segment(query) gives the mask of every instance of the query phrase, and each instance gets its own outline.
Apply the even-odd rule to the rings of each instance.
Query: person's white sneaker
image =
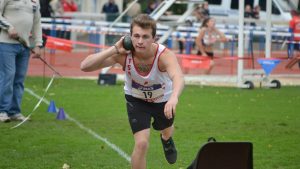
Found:
[[[0,114],[0,121],[3,122],[9,122],[10,120],[10,119],[7,114],[8,113],[2,112]]]
[[[13,114],[15,115],[10,116],[10,119],[13,121],[22,121],[26,119],[27,118],[20,113],[17,114]]]

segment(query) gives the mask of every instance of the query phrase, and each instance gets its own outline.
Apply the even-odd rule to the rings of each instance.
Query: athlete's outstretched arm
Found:
[[[228,40],[223,32],[222,33],[219,29],[215,28],[214,28],[219,37],[219,41],[223,42],[227,42]]]
[[[124,63],[120,61],[122,60],[122,58],[128,51],[124,50],[123,45],[122,46],[123,36],[115,45],[108,48],[101,52],[94,54],[92,54],[88,56],[81,62],[81,66],[80,67],[82,71],[88,72],[97,70],[102,68],[111,66],[117,63]]]
[[[166,70],[170,77],[173,83],[173,91],[171,96],[167,103],[166,103],[164,111],[167,118],[171,119],[176,112],[176,106],[178,102],[178,99],[181,94],[184,87],[184,79],[183,74],[181,70],[180,66],[174,53],[167,49],[163,55],[161,56],[160,57],[160,61],[162,66],[162,70]]]

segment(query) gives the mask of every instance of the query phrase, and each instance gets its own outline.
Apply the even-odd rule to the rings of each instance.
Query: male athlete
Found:
[[[131,160],[132,169],[146,169],[146,156],[149,143],[151,118],[155,119],[152,125],[154,129],[160,131],[163,148],[167,161],[171,164],[175,163],[177,158],[177,152],[172,137],[174,129],[173,122],[179,97],[184,87],[184,82],[183,75],[175,54],[164,46],[160,44],[155,43],[156,33],[156,22],[146,14],[141,14],[132,20],[130,31],[134,50],[125,50],[123,43],[123,37],[113,46],[99,53],[89,55],[81,64],[82,71],[93,71],[119,63],[125,72],[125,84],[124,88],[129,122],[134,136],[135,143]]]

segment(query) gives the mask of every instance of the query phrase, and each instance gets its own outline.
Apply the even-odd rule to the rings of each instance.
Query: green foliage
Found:
[[[215,87],[186,86],[178,105],[175,122],[175,131],[174,140],[179,153],[177,164],[169,166],[164,158],[158,132],[151,130],[150,146],[147,158],[148,169],[161,168],[186,168],[192,161],[200,147],[206,142],[207,138],[213,136],[219,141],[249,141],[253,143],[254,149],[254,168],[261,169],[299,169],[300,129],[299,117],[300,87],[284,87],[278,90],[272,89],[259,89],[249,90],[233,88]],[[102,168],[109,169],[130,168],[130,163],[120,156],[105,143],[95,138],[85,131],[81,129],[73,122],[69,120],[61,121],[55,119],[56,115],[52,113],[47,113],[47,105],[43,103],[32,116],[32,120],[16,129],[10,129],[17,122],[5,123],[0,123],[0,155],[0,168],[11,169],[15,168],[22,169],[45,169],[62,168],[64,163],[69,164],[72,169],[85,169]],[[100,86],[92,80],[56,79],[46,96],[47,100],[54,100],[57,107],[63,107],[66,113],[87,127],[116,145],[130,156],[134,142],[127,118],[123,88],[123,83],[113,86]],[[25,85],[40,96],[44,93],[43,78],[28,78]],[[38,100],[25,91],[22,108],[25,116],[31,111]]]

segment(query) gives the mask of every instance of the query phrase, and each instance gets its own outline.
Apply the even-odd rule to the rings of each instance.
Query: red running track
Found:
[[[84,72],[80,70],[80,64],[83,59],[89,54],[94,52],[94,50],[86,51],[65,52],[61,51],[56,51],[55,54],[50,54],[50,50],[46,50],[46,51],[43,55],[46,61],[50,64],[59,72],[65,77],[97,77],[100,71],[88,72]],[[237,60],[231,59],[224,59],[229,57],[223,57],[227,54],[223,53],[217,53],[217,59],[215,59],[215,65],[212,71],[211,70],[211,75],[236,75],[237,71]],[[32,59],[31,57],[28,73],[29,76],[52,76],[53,72],[41,61],[38,59]],[[296,74],[300,75],[300,70],[297,65],[296,65],[290,69],[286,69],[285,66],[289,60],[283,59],[281,63],[271,72],[272,75],[279,74]],[[197,68],[198,69],[184,69],[184,74],[201,75],[205,73],[205,69]],[[252,69],[252,60],[248,59],[244,61],[244,69]],[[123,72],[120,66],[115,66],[114,68],[110,69],[109,73],[123,73]],[[283,51],[276,54],[272,53],[273,57],[277,57],[286,58],[285,52]],[[261,66],[254,60],[254,69],[261,69]],[[262,54],[255,52],[257,56],[258,55],[262,55]],[[180,57],[178,57],[180,63],[182,61]],[[256,56],[255,60],[258,58]]]

